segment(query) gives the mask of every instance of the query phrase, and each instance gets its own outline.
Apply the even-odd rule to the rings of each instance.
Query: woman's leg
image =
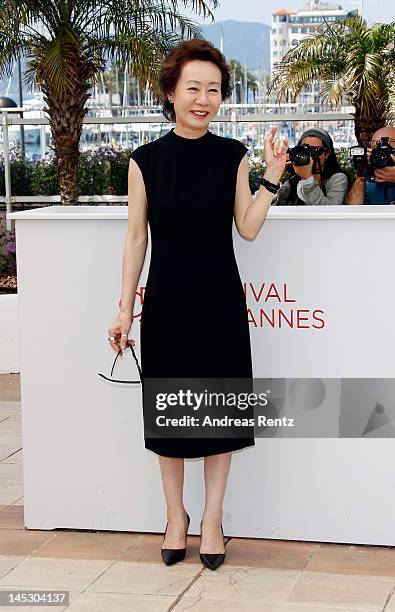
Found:
[[[159,455],[159,460],[161,472],[163,488],[167,506],[167,517],[168,525],[165,539],[162,544],[162,548],[183,548],[186,546],[185,535],[187,527],[187,519],[183,501],[184,467],[184,458],[179,458],[167,457]]]
[[[200,550],[201,553],[224,553],[221,527],[223,512],[222,507],[232,456],[232,452],[228,452],[215,455],[211,455],[204,458],[205,496],[205,504],[202,522],[202,534]]]

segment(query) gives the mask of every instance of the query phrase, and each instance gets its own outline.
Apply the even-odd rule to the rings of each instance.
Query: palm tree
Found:
[[[270,82],[270,89],[276,93],[279,100],[294,101],[305,85],[320,81],[320,97],[329,104],[338,106],[344,100],[354,107],[355,133],[358,142],[363,145],[370,141],[372,133],[387,123],[394,119],[395,97],[395,52],[394,48],[395,34],[395,22],[388,24],[376,24],[369,28],[361,17],[351,17],[344,20],[322,25],[317,33],[303,40],[295,47],[289,50],[275,69]]]
[[[248,96],[248,90],[252,90],[255,101],[255,97],[257,88],[256,76],[254,74],[247,70],[247,87],[245,81],[245,69],[238,60],[234,59],[230,59],[228,63],[230,69],[231,77],[231,87],[235,89],[236,103],[241,104],[244,100],[244,89],[246,86],[247,92],[247,98]]]
[[[148,82],[155,93],[159,94],[157,79],[159,67],[164,54],[184,38],[202,38],[201,30],[196,23],[179,12],[179,3],[186,7],[191,6],[192,11],[214,21],[214,17],[206,1],[198,0],[0,0],[0,78],[11,75],[13,64],[24,53],[27,59],[27,68],[24,79],[26,86],[35,86],[43,91],[53,140],[53,148],[58,169],[62,204],[76,204],[78,200],[77,174],[80,139],[83,119],[88,110],[86,103],[90,96],[89,91],[104,70],[107,58],[124,66],[128,61],[131,72],[144,83]],[[208,0],[215,9],[218,5],[218,0]]]

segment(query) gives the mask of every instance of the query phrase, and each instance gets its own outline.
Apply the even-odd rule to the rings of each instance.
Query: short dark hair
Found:
[[[176,122],[176,117],[174,109],[174,104],[168,100],[167,94],[174,91],[184,65],[188,62],[194,60],[198,60],[209,61],[215,64],[221,71],[221,94],[223,102],[231,94],[230,78],[230,71],[225,58],[221,51],[214,46],[211,42],[203,39],[194,38],[187,41],[183,41],[169,52],[163,60],[159,75],[159,86],[164,97],[162,112],[169,121]]]

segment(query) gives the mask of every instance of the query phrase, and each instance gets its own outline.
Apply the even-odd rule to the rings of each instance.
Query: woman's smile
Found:
[[[194,115],[193,116],[199,119],[203,119],[206,118],[209,113],[207,112],[209,111],[201,111],[193,110],[190,112]]]

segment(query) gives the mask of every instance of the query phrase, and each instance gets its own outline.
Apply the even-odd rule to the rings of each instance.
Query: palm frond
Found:
[[[207,1],[199,0],[178,0],[183,4],[185,8],[189,8],[189,4],[192,11],[198,15],[201,15],[204,19],[209,18],[214,22],[214,15],[208,6]],[[177,0],[167,0],[171,3],[173,10],[176,10],[178,4]],[[219,4],[218,0],[210,0],[212,5],[213,9],[218,8]]]
[[[278,99],[286,102],[295,100],[300,94],[303,88],[307,83],[311,83],[320,78],[322,69],[321,63],[316,62],[299,60],[298,62],[278,66],[276,72],[275,78],[272,79],[271,86],[276,92]]]
[[[390,106],[388,99],[389,92],[393,79],[390,75],[394,60],[395,23],[387,24],[378,24],[369,28],[361,17],[352,17],[344,20],[321,26],[317,33],[307,38],[286,54],[275,70],[270,82],[270,89],[276,92],[278,100],[296,99],[306,85],[318,80],[321,84],[320,97],[331,104],[338,104],[345,98],[367,117],[384,115]]]
[[[0,69],[11,71],[13,62],[20,52],[21,45],[15,44],[24,30],[24,49],[28,52],[29,62],[24,82],[39,85],[46,80],[53,83],[54,91],[62,92],[69,91],[78,76],[75,69],[75,57],[79,49],[84,49],[85,57],[98,66],[98,73],[104,57],[108,52],[125,61],[133,59],[134,66],[148,58],[148,72],[153,73],[152,65],[158,67],[158,53],[148,51],[150,44],[163,54],[183,38],[203,38],[201,27],[190,18],[183,15],[178,7],[183,6],[206,18],[215,19],[210,7],[217,8],[219,0],[78,0],[20,0],[4,0],[0,5]],[[106,50],[105,41],[110,45]],[[46,31],[42,34],[42,25]],[[144,67],[139,71],[144,74]],[[99,59],[99,49],[102,55]]]
[[[346,33],[346,35],[352,38],[362,40],[366,34],[367,30],[366,22],[361,15],[349,17],[337,23],[338,23],[338,30],[343,33],[343,37]]]
[[[269,86],[270,90],[275,92],[279,101],[294,99],[300,94],[304,86],[327,75],[331,78],[341,72],[344,62],[342,49],[336,34],[332,32],[334,26],[321,28],[317,33],[302,40],[298,45],[287,52],[280,63],[276,67],[270,80]]]
[[[168,32],[163,32],[154,45],[152,37],[148,31],[147,36],[140,36],[121,38],[114,36],[110,36],[106,38],[98,38],[95,42],[92,38],[89,43],[89,49],[96,49],[98,56],[102,55],[104,49],[105,49],[112,63],[119,65],[122,70],[128,62],[131,73],[137,78],[144,82],[148,81],[155,93],[159,93],[157,82],[157,77],[163,56],[167,52],[180,40],[174,33]]]
[[[31,84],[33,78],[36,85],[41,88],[44,82],[51,88],[53,92],[60,96],[68,93],[72,93],[75,86],[79,79],[77,59],[80,57],[80,48],[79,41],[74,32],[67,27],[63,27],[59,32],[57,37],[52,40],[48,40],[43,37],[34,41],[32,47],[29,51],[27,57],[27,66],[25,74],[25,80],[26,84]]]
[[[346,85],[343,77],[332,76],[331,79],[329,76],[320,86],[320,92],[319,94],[322,99],[328,103],[333,106],[340,106],[344,98],[344,92],[346,88]]]
[[[12,17],[7,7],[3,8],[0,8],[0,79],[5,76],[10,77],[12,74],[14,63],[28,46],[26,42],[26,35],[21,28],[19,23],[16,19]]]
[[[96,32],[101,36],[106,37],[110,35],[115,35],[125,36],[139,32],[144,35],[147,28],[158,33],[165,31],[172,31],[179,30],[181,37],[194,38],[202,38],[201,28],[193,20],[182,15],[178,10],[174,10],[168,6],[168,1],[160,0],[144,0],[138,10],[130,4],[130,0],[115,0],[112,2],[108,3],[107,10],[102,13],[100,22],[95,25]],[[86,32],[86,26],[81,30]]]
[[[395,125],[395,86],[394,81],[391,85],[389,93],[389,104],[388,117],[388,121],[391,125]]]

